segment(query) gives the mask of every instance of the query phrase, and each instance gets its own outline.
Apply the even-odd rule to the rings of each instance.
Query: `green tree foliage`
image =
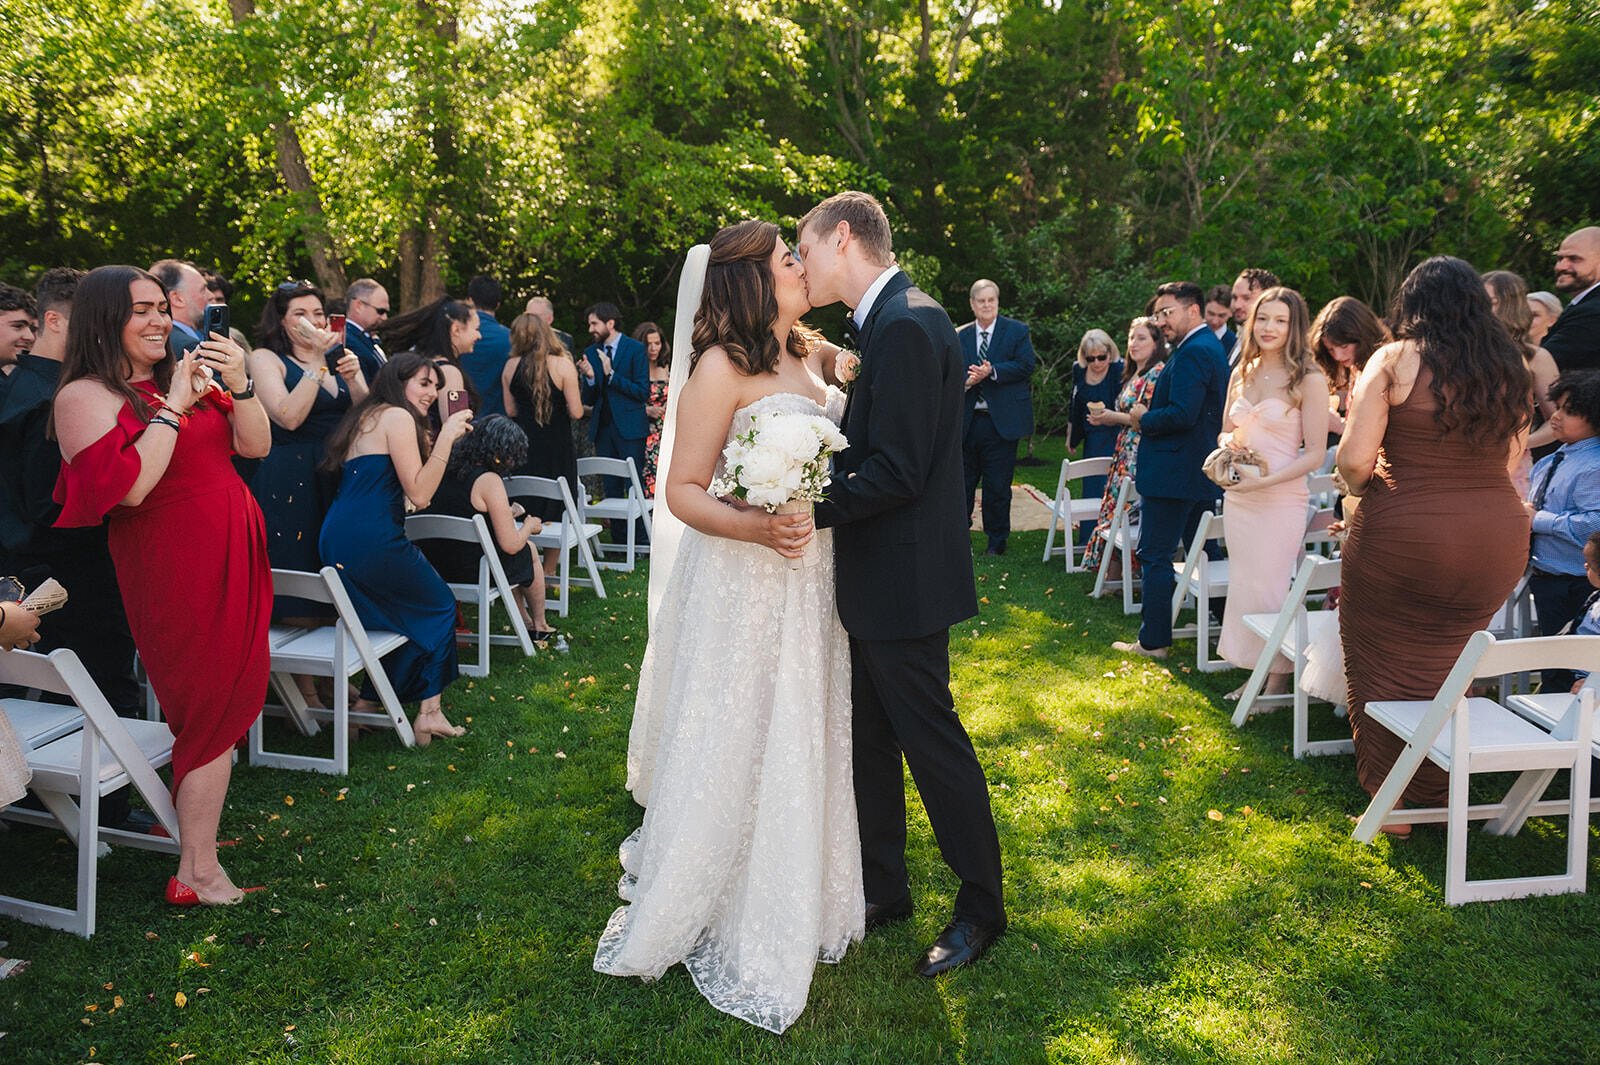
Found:
[[[405,304],[451,290],[482,269],[504,277],[514,300],[545,291],[568,323],[587,301],[615,299],[629,319],[668,316],[681,251],[728,221],[759,214],[789,224],[818,198],[845,187],[869,188],[889,205],[904,261],[963,318],[969,282],[985,274],[1002,281],[1006,310],[1032,322],[1043,358],[1041,411],[1050,425],[1079,334],[1092,325],[1119,333],[1156,277],[1225,281],[1243,265],[1269,266],[1317,302],[1347,291],[1379,304],[1420,256],[1449,250],[1485,267],[1512,265],[1544,284],[1551,245],[1600,205],[1600,116],[1591,85],[1600,61],[1600,13],[1589,0],[1118,0],[866,0],[850,5],[804,0],[178,0],[154,6],[123,0],[0,0],[14,43],[0,60],[0,276],[25,283],[47,266],[186,255],[236,275],[246,303],[284,276],[312,276],[334,289],[361,274],[382,278]]]

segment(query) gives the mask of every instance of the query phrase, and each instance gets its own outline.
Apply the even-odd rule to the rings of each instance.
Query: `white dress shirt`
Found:
[[[883,270],[872,283],[863,295],[858,306],[854,309],[853,317],[858,328],[864,324],[874,304],[885,286],[899,270],[898,266],[890,265]]]

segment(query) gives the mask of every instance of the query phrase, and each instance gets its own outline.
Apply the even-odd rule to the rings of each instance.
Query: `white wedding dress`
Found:
[[[819,531],[811,560],[797,568],[769,548],[684,530],[642,663],[629,749],[626,785],[646,810],[643,825],[622,844],[619,895],[627,902],[613,913],[598,943],[594,966],[598,972],[655,979],[681,961],[706,999],[718,1009],[772,1032],[782,1033],[803,1011],[816,961],[836,962],[864,931],[864,897],[851,765],[849,642],[836,614],[831,531]],[[800,394],[777,392],[735,412],[727,439],[749,428],[752,415],[776,410],[815,414],[824,409]],[[831,388],[825,413],[838,424],[845,397]]]

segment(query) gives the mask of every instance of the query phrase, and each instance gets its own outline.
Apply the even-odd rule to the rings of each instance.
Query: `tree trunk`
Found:
[[[336,246],[329,231],[316,182],[307,165],[304,152],[292,120],[286,115],[272,124],[277,165],[280,177],[288,188],[298,208],[300,233],[310,256],[319,285],[329,297],[343,297],[347,283],[346,275]],[[255,0],[227,0],[231,16],[235,26],[242,26],[256,14]]]

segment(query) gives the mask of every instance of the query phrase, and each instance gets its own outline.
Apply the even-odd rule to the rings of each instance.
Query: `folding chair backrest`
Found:
[[[327,605],[334,605],[334,601],[326,581],[321,573],[315,573],[275,568],[271,571],[275,596],[296,598]]]
[[[577,459],[577,472],[580,477],[593,475],[618,477],[626,479],[630,477],[632,468],[628,459],[596,456],[585,456]]]
[[[562,502],[570,508],[571,497],[569,492],[563,490],[564,478],[556,479],[524,475],[503,478],[509,498],[531,498],[548,499]]]
[[[1499,640],[1487,632],[1479,632],[1471,639],[1487,641],[1475,668],[1477,678],[1496,677],[1508,674],[1539,670],[1558,669],[1600,673],[1600,635],[1572,635]]]
[[[1108,476],[1113,459],[1109,456],[1073,460],[1067,460],[1063,466],[1064,482],[1070,482],[1089,477]]]
[[[482,545],[475,519],[479,516],[467,517],[433,514],[414,514],[406,517],[404,525],[406,537],[413,542],[423,540],[444,540]]]

